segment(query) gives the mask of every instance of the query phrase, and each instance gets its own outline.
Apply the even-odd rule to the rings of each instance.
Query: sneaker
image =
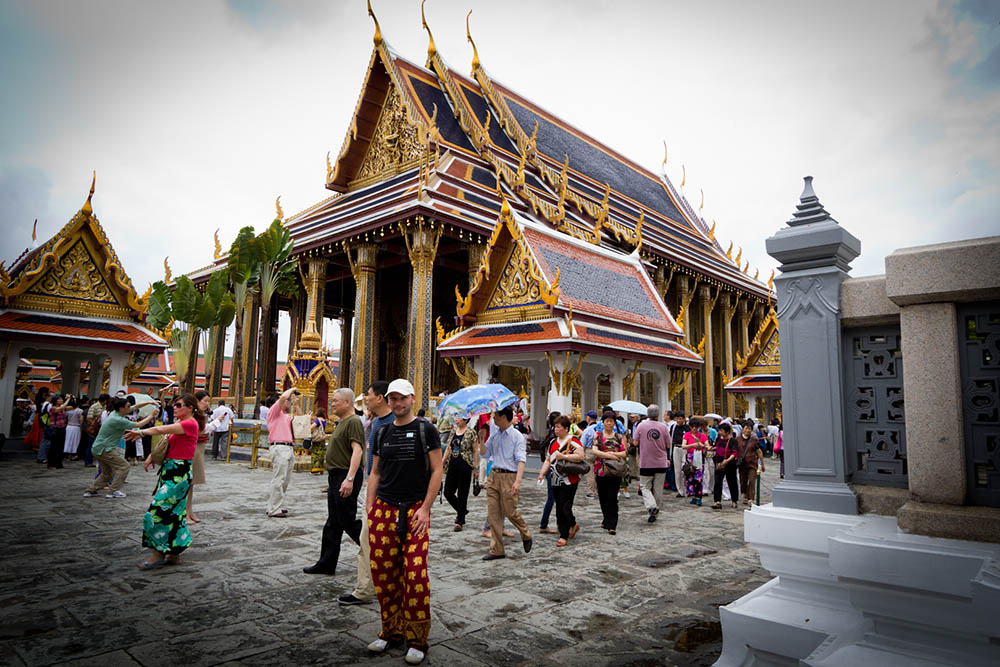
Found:
[[[97,495],[91,492],[87,491],[83,493],[83,497],[85,498],[89,498],[94,496]]]
[[[656,521],[656,518],[657,512],[655,508],[649,510],[648,523],[652,523]]]
[[[342,605],[352,605],[367,604],[373,601],[369,599],[367,600],[360,599],[351,594],[345,594],[338,597],[338,603]]]
[[[628,491],[624,491],[623,494],[624,498],[629,499],[632,497]]]
[[[425,657],[425,653],[413,647],[410,647],[407,652],[404,658],[406,663],[415,665],[421,663]]]
[[[126,494],[119,490],[109,494],[105,495],[105,498],[112,498],[116,499],[127,498]]]

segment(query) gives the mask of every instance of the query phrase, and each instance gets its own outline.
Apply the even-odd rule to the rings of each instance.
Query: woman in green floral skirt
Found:
[[[150,506],[143,520],[143,546],[153,549],[150,557],[137,566],[141,569],[152,569],[177,564],[181,552],[189,546],[192,540],[186,521],[187,499],[192,477],[192,462],[197,444],[198,435],[204,427],[205,418],[194,395],[186,393],[174,401],[174,423],[130,432],[125,437],[134,439],[146,435],[168,434],[168,450],[160,469],[160,473]],[[151,456],[145,460],[145,470],[151,470],[154,465]]]

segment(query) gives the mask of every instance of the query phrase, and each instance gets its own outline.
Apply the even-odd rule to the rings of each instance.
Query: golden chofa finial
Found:
[[[282,209],[280,205],[280,196],[278,196],[275,201],[276,211],[276,219],[280,221],[284,219],[284,215]]]
[[[703,210],[705,198],[704,199],[704,194],[703,189],[700,189],[701,199],[699,207],[699,214]]]
[[[214,234],[214,259],[220,259],[222,252],[221,244],[218,235],[219,231],[218,227]]]
[[[474,72],[481,68],[481,64],[476,46],[471,35],[471,31],[469,25],[469,17],[471,16],[472,10],[470,10],[467,15],[466,19],[467,29],[467,40],[472,46],[473,50],[472,71]]]
[[[32,240],[34,243],[37,239],[37,225],[38,219],[36,218],[33,224],[32,233]]]
[[[168,262],[169,257],[165,257],[163,263],[164,268],[165,272],[164,277],[164,282],[167,283],[171,282],[172,278],[172,273],[170,268]]]
[[[775,272],[773,269],[770,277],[768,281],[767,280],[767,285],[769,289],[773,289],[774,286],[773,281],[775,273]]]
[[[383,39],[379,24],[377,18],[373,12],[370,0],[368,0],[368,14],[373,20],[375,24],[375,33],[373,39],[375,46],[379,46],[383,44]]]
[[[333,168],[330,159],[330,152],[328,151],[326,155],[326,166],[327,170],[326,175],[327,173],[326,179],[328,183],[332,180],[333,174]]]
[[[733,242],[731,241],[726,251],[726,254],[728,258],[732,259],[731,251],[733,247]]]
[[[758,280],[759,273],[759,269],[758,267],[755,271],[754,280]]]
[[[93,212],[91,201],[93,195],[95,191],[96,179],[96,170],[93,173],[92,183],[87,200],[80,211],[86,216],[91,216]]]
[[[683,164],[682,167],[682,180],[681,185],[682,189],[685,186],[686,182],[686,168]]]
[[[427,51],[428,59],[433,58],[437,52],[432,33],[426,21],[424,10],[424,6],[427,0],[422,0],[421,5],[421,11],[422,27],[427,31],[429,39],[428,47]]]
[[[665,140],[663,140],[664,152],[664,156],[663,160],[661,164],[661,169],[665,170],[668,160],[668,151],[667,144]]]
[[[742,257],[742,247],[740,247],[736,259],[735,257],[735,262],[738,268],[740,264]]]
[[[716,221],[713,218],[713,223],[709,231],[709,236],[710,240],[715,240]]]

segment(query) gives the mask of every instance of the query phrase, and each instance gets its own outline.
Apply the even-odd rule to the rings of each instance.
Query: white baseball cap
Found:
[[[390,383],[385,395],[387,397],[392,394],[395,393],[402,395],[402,396],[415,395],[415,391],[411,382],[405,379],[400,378],[394,380]]]

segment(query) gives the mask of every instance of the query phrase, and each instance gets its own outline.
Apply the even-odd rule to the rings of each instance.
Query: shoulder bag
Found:
[[[153,446],[149,456],[154,465],[161,466],[167,455],[169,447],[169,443],[168,436],[164,435]]]
[[[555,463],[555,470],[561,475],[567,477],[574,475],[581,476],[585,475],[590,472],[591,466],[584,461],[575,462],[571,461],[560,460]],[[567,443],[567,452],[569,449],[569,443]]]
[[[617,477],[623,477],[629,472],[629,465],[626,459],[601,459],[602,467],[606,476]],[[606,442],[603,433],[599,433],[595,435],[595,440],[600,436],[600,447],[602,451],[607,451],[604,446]]]
[[[311,438],[312,423],[309,415],[296,415],[292,417],[292,435],[295,440],[305,440]]]

